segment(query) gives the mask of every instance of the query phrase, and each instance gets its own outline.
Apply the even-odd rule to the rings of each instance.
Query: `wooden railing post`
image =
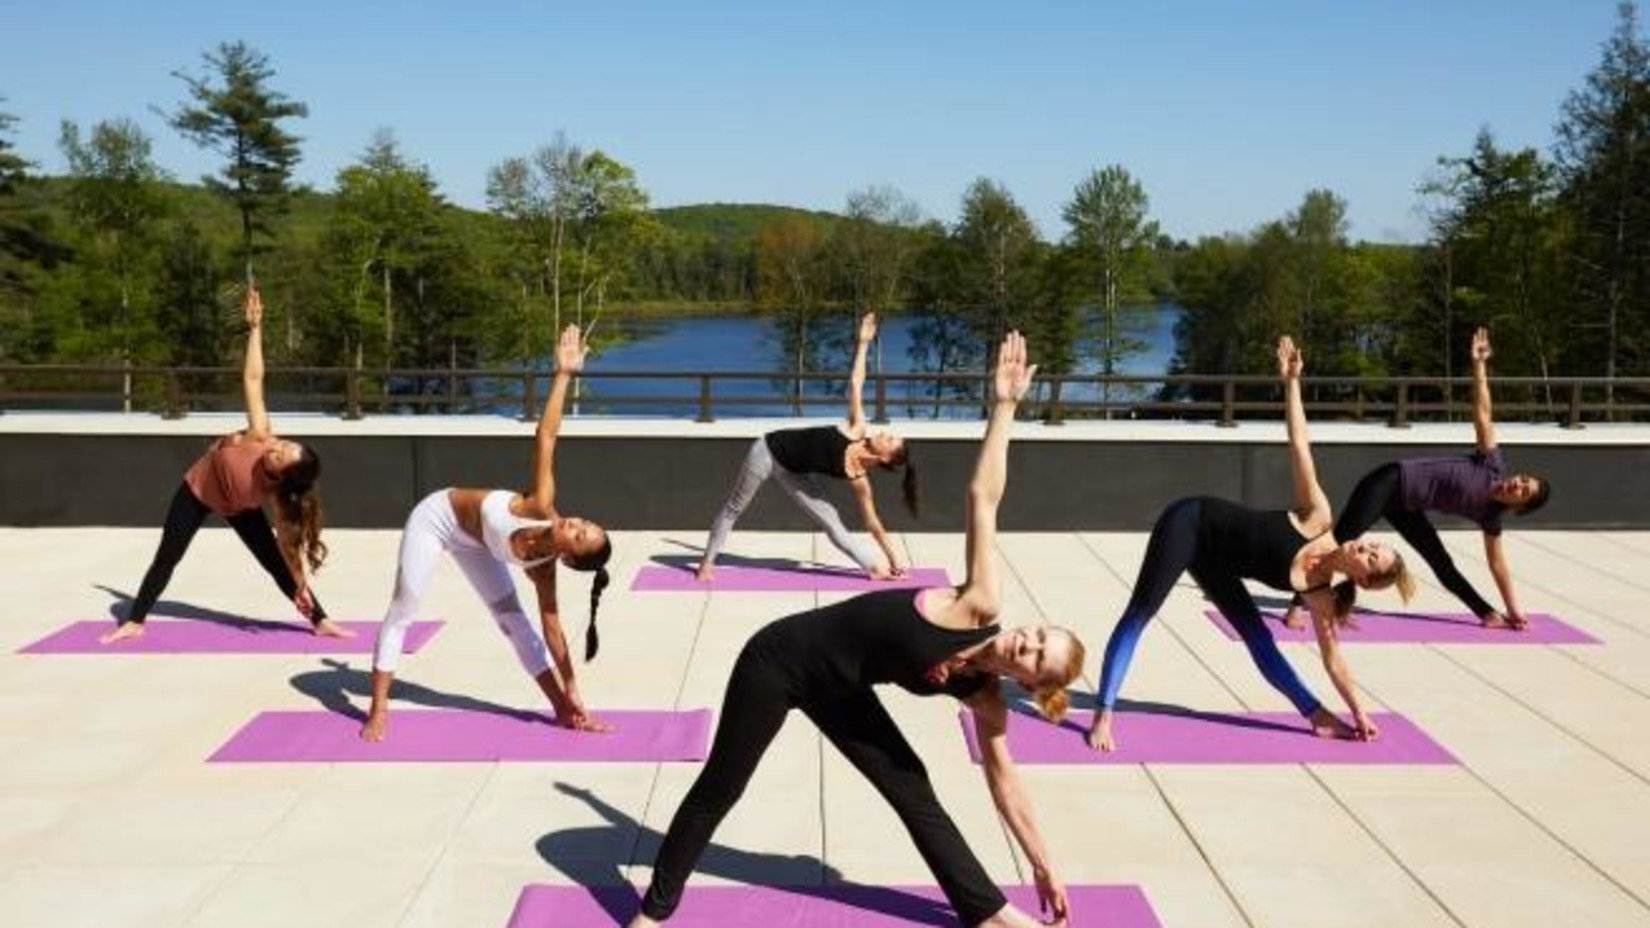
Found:
[[[1572,381],[1570,390],[1567,415],[1562,427],[1566,429],[1581,429],[1585,427],[1582,420],[1582,383],[1578,380]]]
[[[1389,423],[1389,427],[1401,429],[1409,428],[1410,424],[1408,420],[1409,412],[1409,382],[1401,379],[1396,382],[1396,398],[1393,416]]]
[[[1051,426],[1063,426],[1064,422],[1061,398],[1062,387],[1064,378],[1056,375],[1049,380],[1050,392],[1049,402],[1044,417],[1044,424]]]
[[[699,379],[699,396],[697,422],[702,423],[709,423],[714,421],[712,410],[712,400],[711,377],[707,374],[700,374]]]
[[[166,394],[163,416],[166,419],[181,419],[184,415],[184,399],[179,375],[175,369],[169,369],[167,373]]]
[[[1235,396],[1236,386],[1235,381],[1228,379],[1222,384],[1222,402],[1220,417],[1216,423],[1217,427],[1227,428],[1236,427],[1235,412]]]
[[[346,370],[345,408],[343,419],[351,421],[362,419],[361,397],[360,368],[352,367]]]
[[[534,421],[539,417],[535,414],[536,400],[536,373],[529,368],[523,372],[523,403],[521,417],[521,421]]]

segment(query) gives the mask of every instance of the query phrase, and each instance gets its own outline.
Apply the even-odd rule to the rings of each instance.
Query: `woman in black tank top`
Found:
[[[712,580],[717,559],[735,523],[770,475],[825,533],[830,542],[873,578],[886,579],[903,575],[908,568],[878,516],[869,476],[870,469],[904,469],[902,487],[906,506],[914,518],[918,513],[916,474],[903,438],[884,430],[869,433],[862,402],[867,349],[876,332],[875,315],[867,313],[860,322],[848,393],[848,416],[845,424],[773,431],[753,442],[727,500],[715,520],[695,575],[701,580]],[[876,546],[852,535],[818,483],[821,476],[846,480],[858,504],[863,524]]]
[[[1114,706],[1137,643],[1148,622],[1159,611],[1177,579],[1187,571],[1241,637],[1261,674],[1306,717],[1316,735],[1371,740],[1379,733],[1359,702],[1352,678],[1338,647],[1336,628],[1348,620],[1357,587],[1377,589],[1396,584],[1406,602],[1414,586],[1399,555],[1388,545],[1357,539],[1338,544],[1328,531],[1333,522],[1327,498],[1317,480],[1300,392],[1301,355],[1287,335],[1278,342],[1279,373],[1286,387],[1286,414],[1295,499],[1294,510],[1259,511],[1215,497],[1192,497],[1170,504],[1155,524],[1131,599],[1108,642],[1102,665],[1097,711],[1086,741],[1096,750],[1115,750]],[[1284,592],[1299,592],[1313,610],[1322,664],[1353,717],[1351,726],[1324,707],[1303,683],[1280,651],[1242,580],[1253,579]],[[1330,582],[1337,572],[1347,577],[1331,593]]]
[[[1016,404],[1028,388],[1035,368],[1026,366],[1024,339],[1011,332],[999,350],[993,408],[969,491],[968,576],[960,587],[879,591],[774,621],[753,636],[742,650],[730,677],[710,755],[671,823],[654,864],[652,880],[631,928],[654,925],[669,917],[680,900],[686,880],[716,828],[738,798],[790,710],[799,708],[895,808],[964,925],[1029,926],[1039,923],[1006,902],[939,803],[922,764],[878,698],[873,686],[890,682],[918,696],[949,694],[971,707],[993,800],[1032,865],[1041,904],[1060,920],[1067,917],[1065,891],[1036,827],[1031,804],[1006,748],[1007,709],[998,681],[1005,675],[1034,693],[1045,713],[1058,718],[1065,709],[1065,688],[1080,672],[1084,655],[1080,641],[1067,630],[1045,626],[999,629],[1000,579],[993,559],[996,513],[1006,484],[1007,446]]]

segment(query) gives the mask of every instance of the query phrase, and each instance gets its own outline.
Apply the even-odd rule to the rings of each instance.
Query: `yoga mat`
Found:
[[[207,759],[211,762],[556,761],[584,762],[697,761],[707,756],[711,710],[673,711],[595,711],[595,718],[616,727],[609,733],[578,732],[552,725],[545,714],[524,711],[509,713],[446,709],[436,710],[392,709],[385,741],[370,744],[359,739],[361,720],[322,710],[260,712]]]
[[[698,581],[691,566],[678,567],[653,564],[640,568],[631,586],[631,591],[654,592],[767,592],[800,591],[860,592],[896,588],[923,588],[952,586],[944,569],[929,567],[913,567],[906,576],[889,580],[873,580],[857,570],[825,567],[753,567],[730,564],[717,566],[713,580],[707,583]]]
[[[679,908],[668,923],[672,928],[889,928],[913,925],[957,926],[957,919],[937,887],[844,885],[785,887],[749,885],[694,885],[690,882]],[[625,925],[638,910],[640,891],[630,886],[557,886],[534,884],[523,888],[506,928],[607,928]],[[1070,928],[1162,928],[1141,888],[1132,885],[1067,885]],[[1039,914],[1035,888],[1011,885],[1002,889],[1012,903],[1034,916]]]
[[[115,627],[111,621],[79,621],[22,648],[18,653],[44,654],[372,654],[380,622],[363,621],[338,622],[356,633],[354,638],[318,637],[307,625],[259,620],[237,623],[197,620],[147,620],[143,636],[103,646],[97,639]],[[406,635],[403,650],[408,653],[415,652],[434,636],[443,623],[434,621],[415,622]]]
[[[1599,639],[1546,613],[1528,613],[1529,627],[1522,631],[1483,627],[1476,616],[1467,612],[1388,612],[1358,609],[1354,614],[1356,627],[1343,627],[1337,631],[1339,640],[1346,643],[1466,643],[1477,644],[1599,644]],[[1261,612],[1275,639],[1281,642],[1316,642],[1316,637],[1310,626],[1296,631],[1282,624],[1281,613]],[[1206,610],[1204,614],[1232,640],[1239,640],[1239,636],[1222,614],[1214,610]]]
[[[1092,751],[1083,740],[1093,712],[1071,712],[1059,726],[1020,711],[1010,711],[1007,734],[1009,751],[1017,764],[1297,764],[1302,763],[1366,765],[1413,764],[1454,764],[1457,760],[1413,723],[1398,713],[1371,713],[1381,735],[1373,742],[1315,738],[1303,718],[1291,712],[1200,712],[1187,710],[1185,714],[1121,711],[1115,716],[1113,732],[1120,746],[1113,752]],[[959,714],[972,759],[981,760],[970,710]]]

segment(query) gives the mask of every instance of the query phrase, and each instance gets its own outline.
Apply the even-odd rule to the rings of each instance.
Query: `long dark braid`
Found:
[[[612,554],[611,539],[604,534],[602,547],[582,557],[569,559],[567,563],[573,569],[589,572],[595,571],[590,596],[590,614],[586,637],[585,660],[589,663],[596,655],[599,648],[599,636],[597,626],[597,617],[601,595],[610,582],[610,576],[605,566]]]

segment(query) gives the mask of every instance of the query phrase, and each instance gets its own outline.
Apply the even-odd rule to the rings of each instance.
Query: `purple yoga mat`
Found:
[[[1371,713],[1381,735],[1372,743],[1314,737],[1300,715],[1284,712],[1187,712],[1183,714],[1119,711],[1112,728],[1119,748],[1111,752],[1092,751],[1083,740],[1093,712],[1071,712],[1059,726],[1019,711],[1009,712],[1008,749],[1017,764],[1297,764],[1302,763],[1364,765],[1413,764],[1455,764],[1456,759],[1404,716],[1394,713]],[[970,711],[963,710],[960,717],[970,753],[975,762],[981,760]]]
[[[827,567],[754,567],[729,564],[717,566],[713,580],[707,584],[696,580],[692,565],[682,567],[653,564],[640,568],[630,590],[646,592],[766,592],[799,591],[855,592],[899,588],[915,589],[952,586],[944,569],[929,567],[913,567],[906,576],[890,580],[871,580],[862,571]]]
[[[1354,614],[1356,626],[1338,630],[1338,639],[1346,643],[1457,643],[1490,644],[1599,644],[1599,639],[1546,613],[1528,613],[1529,625],[1524,631],[1484,628],[1475,615],[1465,612],[1443,613],[1413,612],[1398,613],[1359,609]],[[1263,612],[1269,630],[1279,642],[1314,642],[1316,638],[1310,626],[1301,630],[1290,629],[1282,623],[1281,613]],[[1216,610],[1206,610],[1204,614],[1232,640],[1240,638],[1224,616]]]
[[[938,888],[929,886],[840,885],[783,887],[747,885],[689,885],[680,907],[668,922],[672,928],[889,928],[914,925],[956,926],[957,919]],[[557,886],[534,884],[523,888],[506,928],[607,928],[625,925],[638,909],[639,891],[629,886]],[[1070,928],[1162,928],[1141,888],[1131,885],[1067,885]],[[1007,898],[1022,910],[1036,915],[1039,910],[1034,887],[1012,886],[1002,888]]]
[[[338,622],[356,633],[354,638],[318,637],[307,625],[259,620],[234,623],[199,620],[148,620],[143,636],[107,645],[100,644],[98,638],[115,627],[110,621],[79,621],[22,648],[18,653],[41,654],[368,654],[374,650],[379,623],[364,621]],[[405,637],[404,652],[415,652],[433,637],[443,623],[435,621],[414,622]]]
[[[685,711],[595,711],[594,717],[615,727],[608,733],[576,732],[552,725],[545,714],[522,711],[511,715],[477,710],[391,710],[386,740],[372,744],[359,740],[360,720],[325,711],[271,711],[258,714],[207,759],[211,762],[551,761],[591,762],[698,761],[707,755],[711,713],[708,709]]]

